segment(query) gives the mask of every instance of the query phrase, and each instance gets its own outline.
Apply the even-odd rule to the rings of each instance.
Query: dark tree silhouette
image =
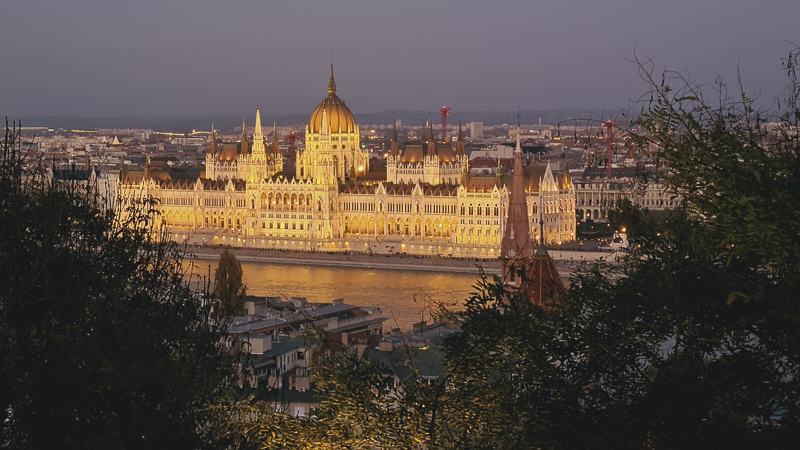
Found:
[[[210,304],[188,287],[182,266],[183,252],[154,226],[157,216],[150,201],[130,201],[125,208],[100,209],[95,187],[82,181],[61,182],[50,179],[47,168],[20,157],[19,131],[6,125],[0,164],[0,377],[0,447],[9,448],[219,448],[218,418],[207,409],[234,380],[236,360],[230,350],[226,324],[213,320]]]
[[[244,313],[244,299],[246,295],[246,287],[243,283],[243,272],[241,264],[236,258],[234,254],[225,249],[220,256],[219,262],[215,271],[215,278],[214,295],[218,303],[218,312],[221,317],[230,317]]]

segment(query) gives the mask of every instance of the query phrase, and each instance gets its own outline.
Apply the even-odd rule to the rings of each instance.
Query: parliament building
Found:
[[[482,258],[498,257],[505,230],[512,176],[509,172],[485,177],[471,176],[460,129],[455,147],[437,140],[432,130],[423,129],[421,140],[400,147],[395,130],[384,171],[371,171],[369,152],[361,147],[359,128],[348,106],[337,96],[332,67],[326,96],[313,111],[305,130],[305,149],[297,152],[294,168],[286,168],[278,147],[277,134],[273,132],[269,144],[263,134],[259,109],[256,113],[252,139],[244,132],[238,143],[218,143],[212,131],[204,169],[191,178],[147,165],[140,171],[121,170],[117,194],[120,199],[154,198],[161,215],[161,224],[175,241],[197,244],[308,251],[341,251]],[[549,164],[524,167],[524,189],[532,238],[551,245],[575,240],[576,194],[567,170],[552,170]]]

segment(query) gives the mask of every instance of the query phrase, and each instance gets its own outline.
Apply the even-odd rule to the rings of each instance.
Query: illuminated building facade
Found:
[[[332,68],[327,95],[315,109],[305,130],[305,149],[297,157],[296,169],[290,173],[284,170],[274,133],[269,149],[262,134],[260,115],[257,111],[252,145],[244,133],[239,143],[218,144],[213,135],[206,159],[206,170],[195,178],[178,178],[169,173],[147,167],[141,172],[122,171],[118,191],[123,198],[151,196],[157,199],[162,218],[173,239],[199,244],[312,251],[347,251],[485,258],[498,257],[504,231],[511,177],[502,173],[488,177],[471,177],[461,132],[455,149],[436,140],[432,130],[424,131],[422,142],[408,144],[401,152],[395,132],[386,173],[370,171],[369,154],[361,147],[359,129],[350,110],[337,96]],[[545,243],[557,243],[575,240],[575,191],[566,171],[553,171],[549,165],[525,167],[524,186],[528,217],[538,238],[540,207],[544,222],[543,231]]]

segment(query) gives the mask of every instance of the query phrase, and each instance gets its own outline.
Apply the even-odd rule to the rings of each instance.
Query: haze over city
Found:
[[[44,115],[65,115],[95,118],[118,117],[210,117],[229,114],[249,117],[258,103],[265,117],[307,113],[318,101],[327,84],[329,62],[333,60],[339,92],[356,115],[394,109],[437,111],[444,104],[455,111],[501,111],[579,108],[617,112],[648,90],[632,58],[655,57],[655,68],[671,68],[707,83],[719,75],[735,86],[738,71],[747,90],[769,108],[785,83],[779,60],[796,44],[796,19],[800,14],[800,2],[788,0],[763,1],[757,5],[750,1],[600,2],[579,1],[558,3],[517,1],[378,2],[352,0],[318,3],[248,1],[138,2],[77,1],[63,2],[35,0],[5,4],[3,10],[0,86],[0,114],[10,118]]]

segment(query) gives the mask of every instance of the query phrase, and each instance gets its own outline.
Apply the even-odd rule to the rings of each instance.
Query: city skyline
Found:
[[[152,117],[249,115],[258,104],[266,117],[305,113],[316,104],[327,83],[328,64],[333,61],[339,91],[356,115],[395,109],[434,111],[446,104],[456,111],[484,111],[586,109],[615,113],[648,90],[633,59],[654,57],[656,73],[665,67],[709,84],[719,75],[735,90],[739,74],[746,91],[768,109],[784,86],[780,62],[796,42],[793,20],[800,12],[800,3],[776,0],[766,2],[757,9],[745,1],[673,2],[669,7],[624,1],[543,5],[509,1],[491,5],[480,2],[394,2],[386,5],[354,0],[314,5],[238,1],[222,3],[160,4],[149,1],[113,4],[91,0],[83,0],[63,5],[39,0],[7,5],[1,58],[9,63],[0,68],[0,114],[15,117],[39,115],[66,115],[86,117]]]

